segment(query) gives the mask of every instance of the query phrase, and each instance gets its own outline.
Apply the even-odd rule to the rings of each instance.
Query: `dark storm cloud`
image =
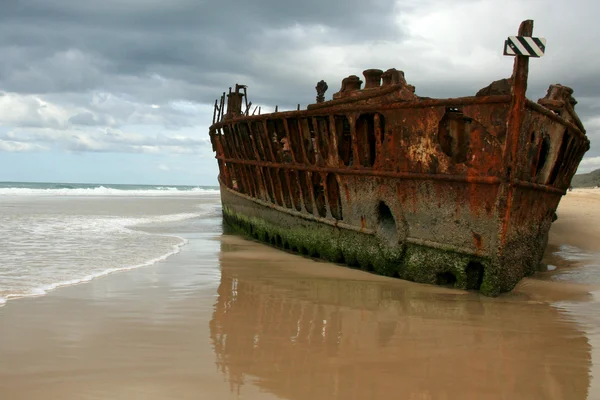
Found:
[[[542,0],[511,1],[503,5],[491,0],[459,0],[452,2],[437,0],[306,0],[298,1],[264,0],[249,1],[157,0],[0,0],[0,91],[10,92],[11,110],[0,110],[0,128],[54,128],[55,133],[44,132],[45,143],[55,140],[66,148],[87,151],[154,151],[158,148],[200,148],[201,144],[157,142],[156,135],[148,134],[149,127],[172,136],[191,127],[206,128],[212,116],[211,106],[217,96],[236,83],[249,84],[249,99],[255,104],[291,109],[314,101],[316,81],[324,79],[329,83],[328,98],[340,87],[341,78],[350,74],[360,75],[364,68],[397,68],[405,70],[408,81],[416,86],[418,95],[436,97],[470,96],[493,80],[510,76],[512,62],[502,57],[498,48],[507,34],[514,34],[519,21],[530,16],[540,22],[540,31],[549,38],[547,57],[532,61],[528,95],[533,101],[544,95],[549,84],[557,81],[573,87],[580,103],[576,107],[584,123],[591,120],[588,134],[592,140],[590,155],[599,156],[600,124],[595,121],[600,112],[600,49],[589,45],[600,40],[595,21],[596,3],[592,0],[549,7]],[[7,137],[1,150],[37,148],[25,144],[40,138],[31,132],[23,134],[16,129],[9,146]],[[121,128],[125,131],[118,139],[96,132]],[[148,139],[141,138],[131,126],[145,126]],[[502,27],[498,35],[494,21]],[[523,14],[523,18],[515,17],[507,14]]]
[[[0,85],[6,90],[27,93],[64,92],[97,89],[117,89],[155,101],[161,96],[174,96],[203,101],[221,91],[227,77],[250,75],[258,76],[262,71],[252,70],[250,59],[255,50],[300,47],[303,40],[271,40],[265,44],[264,32],[296,26],[324,26],[330,30],[318,40],[340,42],[355,40],[397,38],[400,32],[393,23],[393,2],[380,0],[368,2],[356,0],[291,2],[268,0],[246,2],[232,1],[135,1],[108,0],[97,2],[58,0],[49,2],[40,0],[18,1],[2,2],[0,17],[0,49],[8,61],[0,65]],[[189,84],[187,93],[178,92],[178,80]],[[154,73],[165,79],[161,84],[150,79]],[[152,92],[143,87],[155,83]]]

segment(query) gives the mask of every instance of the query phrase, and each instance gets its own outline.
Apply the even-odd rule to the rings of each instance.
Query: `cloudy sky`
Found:
[[[502,56],[503,40],[514,33],[523,19],[535,19],[534,35],[547,38],[547,56],[531,60],[528,97],[535,100],[543,96],[549,84],[559,83],[572,87],[579,102],[576,108],[586,127],[593,146],[579,168],[580,173],[600,167],[600,26],[596,23],[600,7],[595,0],[548,1],[526,0],[247,0],[0,0],[0,181],[36,181],[216,185],[217,170],[208,138],[214,99],[237,82],[249,85],[249,100],[267,110],[278,104],[281,110],[314,102],[316,82],[324,78],[329,84],[328,98],[338,89],[342,78],[369,68],[401,68],[420,96],[441,97],[471,95],[492,81],[511,75],[513,58]]]

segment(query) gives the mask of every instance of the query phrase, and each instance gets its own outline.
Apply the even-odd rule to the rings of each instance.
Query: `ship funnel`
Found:
[[[396,69],[392,68],[386,71],[382,74],[383,82],[384,87],[392,85],[400,84],[407,85],[407,83],[404,77],[404,72]]]
[[[246,86],[237,84],[233,93],[231,88],[229,88],[229,93],[227,96],[227,111],[223,118],[224,120],[234,118],[242,114],[242,100],[245,95],[245,90]],[[240,92],[241,89],[244,89],[244,93]]]
[[[365,78],[366,83],[365,84],[364,89],[368,89],[380,87],[383,71],[379,69],[368,69],[363,71],[363,74]]]

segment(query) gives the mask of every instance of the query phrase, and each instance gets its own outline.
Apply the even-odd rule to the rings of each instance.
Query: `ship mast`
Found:
[[[505,183],[505,191],[506,201],[504,207],[503,223],[500,234],[500,245],[504,245],[506,241],[514,193],[513,175],[517,168],[517,156],[519,149],[519,140],[521,136],[521,130],[525,114],[527,85],[529,66],[529,56],[538,57],[543,54],[545,46],[541,47],[541,55],[538,48],[533,48],[528,43],[541,43],[537,37],[532,39],[534,20],[525,20],[520,25],[517,37],[511,37],[505,42],[504,55],[515,55],[512,78],[511,95],[512,96],[507,123],[507,129],[504,162],[506,166]]]

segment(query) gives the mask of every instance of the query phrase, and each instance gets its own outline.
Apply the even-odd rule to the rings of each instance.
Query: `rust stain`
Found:
[[[347,202],[349,202],[351,201],[351,197],[348,185],[346,183],[344,186],[345,194]]]
[[[533,254],[532,260],[543,252],[544,240],[558,204],[589,145],[585,130],[574,109],[576,102],[569,87],[556,84],[550,86],[547,95],[536,103],[525,98],[528,74],[528,58],[516,57],[512,77],[493,82],[474,96],[442,99],[423,98],[415,94],[415,87],[408,84],[402,71],[370,69],[364,71],[365,84],[355,75],[343,78],[340,89],[331,100],[325,100],[326,82],[317,83],[317,102],[304,109],[255,115],[249,114],[245,86],[237,85],[215,103],[214,122],[208,131],[219,167],[219,179],[222,184],[243,194],[298,212],[339,221],[361,230],[381,224],[381,204],[388,208],[392,218],[407,218],[399,222],[417,243],[433,243],[440,238],[455,246],[473,243],[469,251],[507,268],[513,254]],[[524,21],[518,35],[532,36],[533,22]]]

